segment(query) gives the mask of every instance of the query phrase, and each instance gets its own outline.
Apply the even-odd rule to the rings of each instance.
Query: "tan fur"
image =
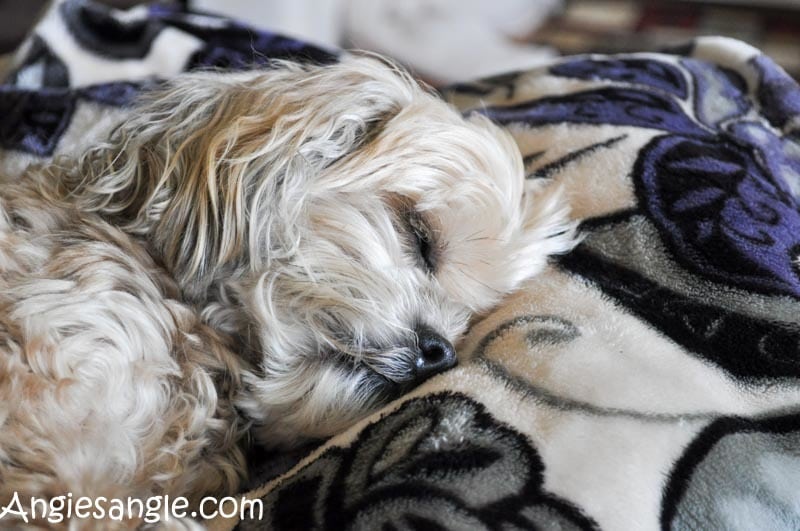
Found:
[[[12,495],[48,497],[72,493],[76,496],[146,496],[169,493],[225,493],[237,488],[245,465],[239,443],[244,424],[232,408],[239,384],[240,362],[231,350],[230,340],[200,321],[194,309],[182,302],[175,281],[150,258],[143,245],[93,214],[79,213],[71,204],[45,199],[37,188],[38,175],[30,174],[24,182],[4,188],[0,211],[0,265],[0,422],[0,505],[5,505]]]
[[[511,138],[479,115],[465,119],[394,66],[373,58],[349,57],[337,65],[315,66],[279,63],[271,70],[233,74],[198,73],[181,76],[146,97],[107,142],[74,161],[64,160],[30,171],[23,181],[0,191],[0,504],[15,491],[31,495],[143,496],[162,494],[198,496],[235,492],[245,470],[240,446],[247,428],[261,445],[284,447],[340,431],[413,383],[419,331],[424,326],[449,341],[457,341],[473,313],[484,311],[544,267],[547,256],[570,248],[573,229],[556,189],[526,190],[519,153]]]

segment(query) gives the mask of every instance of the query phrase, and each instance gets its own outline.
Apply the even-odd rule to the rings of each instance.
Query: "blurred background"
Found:
[[[555,56],[587,52],[655,51],[663,47],[678,45],[698,35],[723,35],[739,38],[761,49],[774,58],[795,78],[800,77],[800,0],[370,0],[184,0],[176,2],[184,8],[225,14],[262,29],[267,29],[330,47],[339,46],[377,51],[394,57],[435,85],[535,66]],[[24,36],[48,2],[44,0],[0,0],[0,53],[11,52]],[[134,0],[97,0],[113,7],[125,9],[140,3]]]

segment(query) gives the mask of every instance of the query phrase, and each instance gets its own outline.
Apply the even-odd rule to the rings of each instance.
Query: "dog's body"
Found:
[[[237,443],[243,424],[232,407],[241,367],[228,339],[201,322],[194,308],[182,302],[176,282],[151,257],[142,243],[102,220],[97,214],[78,212],[74,207],[44,198],[37,188],[32,174],[24,182],[4,188],[0,203],[0,409],[3,427],[0,431],[0,500],[10,500],[15,491],[24,496],[52,497],[71,494],[95,497],[147,496],[157,493],[225,492],[235,488],[244,465]]]
[[[1,188],[0,207],[0,503],[12,496],[146,496],[157,494],[196,496],[234,492],[245,470],[240,444],[247,429],[262,444],[279,447],[337,432],[420,380],[453,365],[452,342],[462,334],[471,315],[485,310],[542,268],[548,255],[568,249],[572,230],[556,193],[544,191],[533,202],[525,196],[521,157],[511,138],[479,116],[465,119],[396,69],[372,58],[349,58],[329,67],[282,64],[269,71],[224,76],[208,73],[183,76],[147,98],[107,142],[74,163],[32,169],[21,182]]]

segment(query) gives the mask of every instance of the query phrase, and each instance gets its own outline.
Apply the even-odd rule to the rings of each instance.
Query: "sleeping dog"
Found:
[[[205,72],[182,75],[142,97],[128,119],[103,143],[74,161],[61,160],[29,170],[24,178],[0,189],[0,503],[18,496],[144,497],[159,494],[198,496],[235,492],[245,473],[244,440],[280,448],[336,433],[423,380],[456,364],[454,345],[473,315],[486,310],[543,268],[548,255],[569,249],[574,234],[563,201],[553,188],[526,189],[520,152],[509,135],[478,114],[465,118],[397,67],[374,57],[349,56],[330,66],[277,63],[267,70],[232,74]]]

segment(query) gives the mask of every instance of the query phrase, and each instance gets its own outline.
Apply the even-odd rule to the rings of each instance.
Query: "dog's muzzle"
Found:
[[[415,329],[416,339],[413,348],[413,355],[407,359],[408,365],[403,378],[399,380],[391,379],[372,368],[368,369],[368,377],[371,381],[375,391],[385,400],[392,400],[404,394],[430,378],[451,368],[457,364],[457,356],[452,343],[428,326],[420,326]],[[339,359],[348,359],[341,355]],[[367,367],[361,364],[362,369]]]

